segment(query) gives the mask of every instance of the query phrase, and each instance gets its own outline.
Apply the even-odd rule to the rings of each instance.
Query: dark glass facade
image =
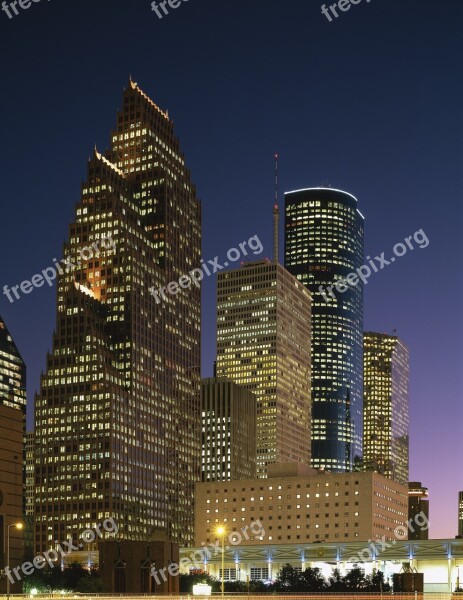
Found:
[[[336,472],[350,471],[361,457],[362,448],[363,310],[363,284],[344,286],[343,292],[333,289],[331,295],[326,288],[340,283],[363,265],[364,219],[357,207],[357,198],[345,192],[328,188],[312,188],[285,193],[285,267],[301,281],[312,293],[312,463],[314,468],[323,468]]]
[[[408,517],[411,524],[409,528],[408,535],[409,540],[429,540],[429,499],[428,488],[422,486],[421,482],[409,482],[408,485],[409,490],[408,497]],[[416,515],[420,515],[417,523]]]
[[[26,369],[25,364],[3,320],[0,315],[0,404],[21,410],[25,415],[26,409]]]

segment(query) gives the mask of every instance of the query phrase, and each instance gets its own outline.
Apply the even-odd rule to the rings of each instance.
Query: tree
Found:
[[[37,570],[30,575],[24,577],[23,582],[23,593],[30,594],[32,589],[36,589],[40,592],[38,593],[50,591],[48,588],[48,583],[45,576],[43,571]]]
[[[234,593],[245,593],[247,590],[247,586],[246,582],[240,581],[228,581],[224,582],[224,588],[225,592]]]
[[[374,570],[371,576],[367,577],[367,586],[366,591],[371,592],[391,592],[391,586],[384,578],[384,572]]]
[[[333,574],[329,577],[328,584],[328,588],[329,592],[343,592],[345,589],[343,578],[339,569],[335,568],[332,573]]]
[[[308,568],[303,571],[302,576],[304,583],[305,587],[304,591],[317,592],[325,591],[327,588],[327,583],[324,578],[319,568]]]
[[[200,584],[207,584],[211,586],[213,592],[221,592],[221,582],[213,577],[207,572],[196,572],[191,574],[180,574],[179,585],[180,589],[180,593],[184,593],[191,594],[192,592],[193,585]]]
[[[62,587],[63,589],[75,591],[76,590],[80,580],[89,577],[89,571],[83,567],[80,563],[72,563],[62,572]]]
[[[288,564],[280,569],[275,580],[272,585],[272,590],[279,592],[300,592],[304,591],[303,586],[303,581],[300,573],[294,567]]]
[[[321,573],[320,569],[307,568],[302,572],[287,564],[279,572],[276,579],[271,587],[272,591],[281,592],[318,592],[326,590],[327,584]]]
[[[266,584],[261,580],[253,580],[249,582],[249,591],[256,594],[265,593],[269,592],[271,588],[272,587]],[[246,585],[246,590],[247,588],[247,583]]]
[[[50,593],[62,590],[76,592],[87,592],[98,593],[104,591],[102,582],[99,577],[99,572],[97,568],[88,569],[84,568],[80,563],[72,563],[62,571],[59,567],[47,568],[39,571],[37,570],[31,575],[24,578],[23,587],[23,592],[28,593],[35,588],[42,593]]]
[[[344,585],[344,591],[350,592],[353,591],[365,591],[367,584],[364,571],[358,567],[354,567],[344,576],[342,580]]]
[[[384,574],[380,571],[373,571],[371,576],[366,577],[363,569],[354,566],[346,575],[342,576],[339,569],[334,569],[329,579],[327,590],[331,593],[354,592],[391,592],[391,585],[384,579]]]

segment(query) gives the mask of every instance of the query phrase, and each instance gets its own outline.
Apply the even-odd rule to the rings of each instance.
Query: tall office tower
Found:
[[[329,188],[314,188],[285,193],[285,267],[312,292],[312,463],[315,468],[323,468],[335,472],[351,471],[361,456],[362,448],[362,344],[363,322],[363,285],[343,285],[343,280],[363,265],[364,219],[357,207],[357,199],[349,193]]]
[[[25,451],[26,459],[26,500],[25,505],[26,509],[25,512],[26,516],[33,516],[34,514],[35,477],[35,435],[32,431],[26,434],[26,447]]]
[[[21,410],[25,416],[26,410],[26,369],[25,364],[10,334],[2,317],[0,315],[0,404]]]
[[[458,535],[463,538],[463,491],[459,491],[458,512]]]
[[[425,540],[429,539],[429,499],[428,488],[422,486],[421,482],[409,482],[408,487],[408,518],[410,525],[408,528],[408,540]],[[419,515],[418,519],[415,518]]]
[[[13,525],[24,520],[24,450],[26,419],[26,369],[25,364],[7,328],[4,320],[0,317],[0,563],[2,567],[7,564],[6,549],[7,529],[10,534],[10,567],[16,567],[21,563],[23,556],[23,538],[22,531],[17,530]],[[0,593],[4,593],[6,589],[6,581],[0,579]],[[11,588],[14,593],[21,593],[21,586],[15,585]]]
[[[202,416],[202,481],[222,481],[251,479],[256,477],[256,396],[244,387],[226,379],[214,378],[207,378],[202,381],[202,404],[201,408]]]
[[[217,375],[230,379],[252,391],[257,396],[257,471],[259,477],[265,477],[268,465],[277,462],[299,462],[310,465],[310,429],[311,407],[310,380],[310,336],[311,304],[310,293],[277,262],[260,261],[246,264],[236,270],[220,273],[218,279],[217,340]]]
[[[409,376],[409,351],[398,337],[380,333],[366,332],[364,336],[364,469],[374,470],[404,485],[408,485],[409,469],[409,403],[408,398]]]
[[[25,507],[24,528],[23,532],[24,538],[24,558],[29,561],[34,558],[34,539],[35,535],[34,522],[35,492],[35,432],[30,432],[26,434],[25,452]]]
[[[12,569],[17,567],[23,563],[23,529],[19,530],[15,525],[24,522],[24,488],[23,465],[24,435],[24,414],[21,410],[4,404],[0,401],[0,563],[2,571],[7,564]],[[5,577],[0,577],[0,594],[4,593],[7,589]],[[11,589],[13,593],[18,594],[22,592],[22,585],[15,584]],[[10,540],[9,546],[10,554],[8,561],[7,541],[8,535]]]
[[[96,150],[89,161],[87,177],[63,253],[74,267],[67,268],[58,280],[57,325],[36,405],[36,552],[70,536],[77,540],[82,530],[111,516],[117,524],[119,539],[148,542],[156,531],[163,530],[170,540],[186,545],[192,540],[194,484],[200,477],[201,428],[200,407],[200,289],[194,285],[165,296],[153,294],[201,263],[201,222],[200,205],[175,134],[172,120],[131,80],[125,91],[108,152],[104,156]]]

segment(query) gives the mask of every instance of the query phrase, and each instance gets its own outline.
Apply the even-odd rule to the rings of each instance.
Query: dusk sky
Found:
[[[93,146],[106,150],[129,74],[162,109],[168,109],[203,205],[203,259],[225,256],[228,249],[257,234],[263,242],[265,255],[272,256],[273,153],[280,152],[281,209],[284,191],[327,184],[354,194],[365,217],[366,255],[391,254],[393,246],[422,228],[430,241],[428,248],[416,248],[371,278],[365,290],[365,330],[398,334],[408,346],[411,359],[410,408],[411,463],[410,478],[430,487],[431,537],[454,537],[457,532],[457,491],[463,489],[463,425],[462,212],[462,47],[463,3],[459,0],[363,0],[331,22],[321,13],[320,0],[185,0],[161,20],[150,8],[149,0],[36,1],[12,19],[0,12],[2,143],[0,149],[2,175],[1,206],[0,288],[16,285],[53,264],[53,258],[60,258]],[[12,304],[0,293],[0,310],[28,367],[29,429],[33,422],[33,400],[55,325],[56,288],[39,288]],[[203,287],[203,376],[211,375],[215,351],[215,278],[210,277]]]

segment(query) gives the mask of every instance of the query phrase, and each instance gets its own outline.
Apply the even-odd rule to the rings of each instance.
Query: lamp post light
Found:
[[[7,529],[7,565],[6,565],[9,569],[10,563],[10,530],[13,526],[14,527],[18,530],[22,530],[24,525],[20,522],[16,523],[14,523],[8,526]],[[9,600],[10,594],[10,580],[8,576],[7,577],[7,600]]]
[[[219,526],[216,531],[217,535],[222,538],[221,551],[221,596],[222,600],[223,600],[224,596],[224,544],[226,531],[224,526]]]

